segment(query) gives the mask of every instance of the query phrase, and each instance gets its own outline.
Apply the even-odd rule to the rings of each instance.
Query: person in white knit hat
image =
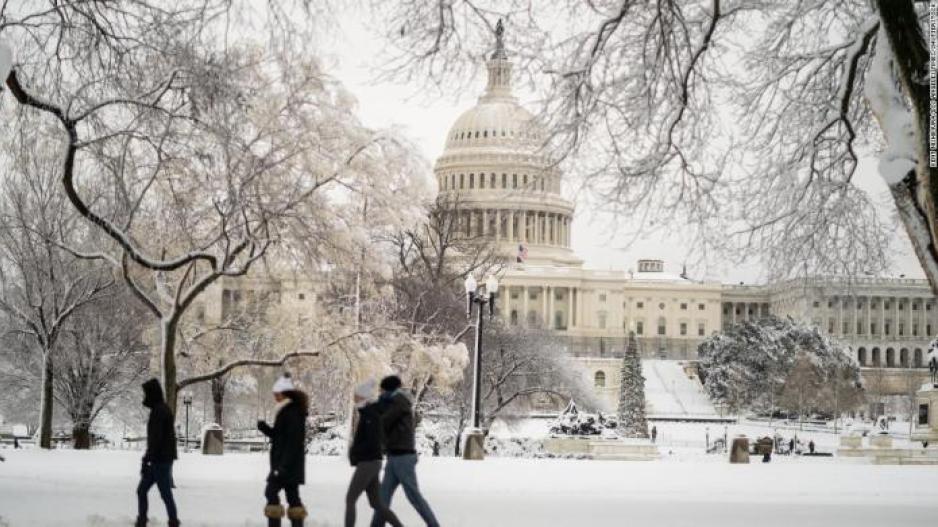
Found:
[[[296,388],[289,373],[285,373],[274,382],[273,395],[276,402],[275,418],[273,427],[263,420],[258,421],[258,429],[271,439],[270,458],[270,469],[265,490],[266,503],[265,512],[269,527],[280,527],[282,519],[286,512],[292,527],[302,527],[307,512],[299,496],[299,485],[305,484],[305,462],[306,420],[308,413],[308,396]],[[279,493],[282,488],[290,508],[285,511],[280,502]]]
[[[377,517],[395,527],[401,527],[401,522],[380,497],[380,473],[382,465],[381,418],[383,406],[375,401],[377,388],[377,383],[373,379],[359,385],[354,392],[354,399],[358,415],[357,423],[354,427],[353,440],[349,450],[349,458],[351,465],[355,467],[346,497],[345,527],[354,527],[356,520],[356,504],[362,493],[366,493],[369,503]]]

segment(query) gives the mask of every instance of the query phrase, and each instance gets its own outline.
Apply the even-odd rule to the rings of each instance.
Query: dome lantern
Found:
[[[487,62],[488,77],[488,81],[485,93],[482,98],[483,101],[502,99],[513,99],[511,87],[512,64],[508,59],[507,53],[504,46],[504,25],[500,18],[495,28],[496,43],[496,47],[490,58]]]

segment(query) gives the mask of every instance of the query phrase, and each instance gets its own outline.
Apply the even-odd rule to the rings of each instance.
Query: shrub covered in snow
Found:
[[[816,367],[822,386],[831,387],[855,388],[859,381],[859,370],[853,357],[841,343],[821,334],[817,328],[796,323],[790,319],[768,317],[758,321],[745,321],[706,339],[697,347],[700,360],[700,372],[706,391],[713,400],[730,404],[733,408],[766,411],[773,410],[800,353]]]

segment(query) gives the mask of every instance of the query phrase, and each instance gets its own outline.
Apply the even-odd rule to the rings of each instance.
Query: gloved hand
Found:
[[[258,420],[257,423],[257,429],[263,433],[267,435],[269,435],[271,431],[271,427],[270,426],[266,421],[262,420]]]

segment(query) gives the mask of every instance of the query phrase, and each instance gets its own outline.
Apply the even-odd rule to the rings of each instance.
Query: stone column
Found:
[[[568,228],[567,221],[566,217],[562,216],[561,215],[562,235],[561,240],[562,240],[561,244],[565,247],[569,246],[568,245],[567,238],[567,232]]]
[[[528,236],[528,211],[525,210],[521,212],[521,220],[519,226],[521,233],[521,239],[526,245],[529,241]]]
[[[501,220],[501,210],[496,208],[495,213],[495,237],[496,241],[501,241],[502,237]]]
[[[863,333],[870,336],[872,338],[873,334],[870,330],[870,324],[873,320],[872,309],[873,297],[869,295],[866,299],[866,327],[863,328]]]
[[[541,289],[542,296],[541,307],[543,327],[550,328],[550,320],[547,313],[548,309],[548,299],[547,297],[549,290],[548,286],[544,285]]]
[[[884,302],[886,298],[882,297],[880,299],[880,312],[879,331],[881,335],[885,338],[885,318],[886,308]]]
[[[511,298],[511,287],[507,285],[503,294],[504,298],[503,304],[504,306],[504,312],[502,317],[510,326],[511,320],[511,308],[510,304]]]
[[[912,335],[912,327],[914,320],[914,312],[912,308],[912,303],[915,299],[910,297],[907,300],[908,322],[908,330],[907,334],[910,338]]]
[[[507,210],[507,215],[508,213],[506,230],[508,239],[513,242],[518,240],[515,239],[514,224],[515,213],[511,210]]]
[[[488,209],[484,209],[481,211],[482,221],[482,230],[481,235],[484,236],[492,234],[487,230],[489,229],[488,216]]]
[[[898,339],[899,335],[899,297],[893,297],[892,302],[892,323],[895,327],[893,335],[895,335]],[[902,325],[905,326],[905,324]],[[905,331],[902,332],[905,333]]]
[[[554,314],[555,308],[555,291],[553,287],[549,288],[548,309],[548,322],[547,327],[551,329],[559,329],[556,327]]]
[[[543,245],[547,245],[546,233],[547,235],[546,222],[546,213],[538,213],[539,235],[538,234],[539,243]]]
[[[527,286],[523,286],[522,289],[523,300],[522,304],[523,308],[523,313],[521,317],[519,317],[521,326],[527,327],[528,323],[528,308],[529,294]]]
[[[918,307],[921,311],[922,315],[919,320],[918,333],[921,336],[931,341],[931,335],[925,333],[925,327],[928,323],[928,311],[925,310],[925,304],[929,300],[926,298],[920,298],[918,302]],[[909,350],[909,354],[912,355],[912,350]],[[912,360],[909,360],[910,365],[911,364]]]
[[[553,214],[549,214],[549,231],[548,242],[552,245],[556,245],[556,230],[555,217]]]
[[[547,224],[548,228],[547,231],[546,242],[550,245],[555,245],[555,235],[554,214],[547,214]]]

